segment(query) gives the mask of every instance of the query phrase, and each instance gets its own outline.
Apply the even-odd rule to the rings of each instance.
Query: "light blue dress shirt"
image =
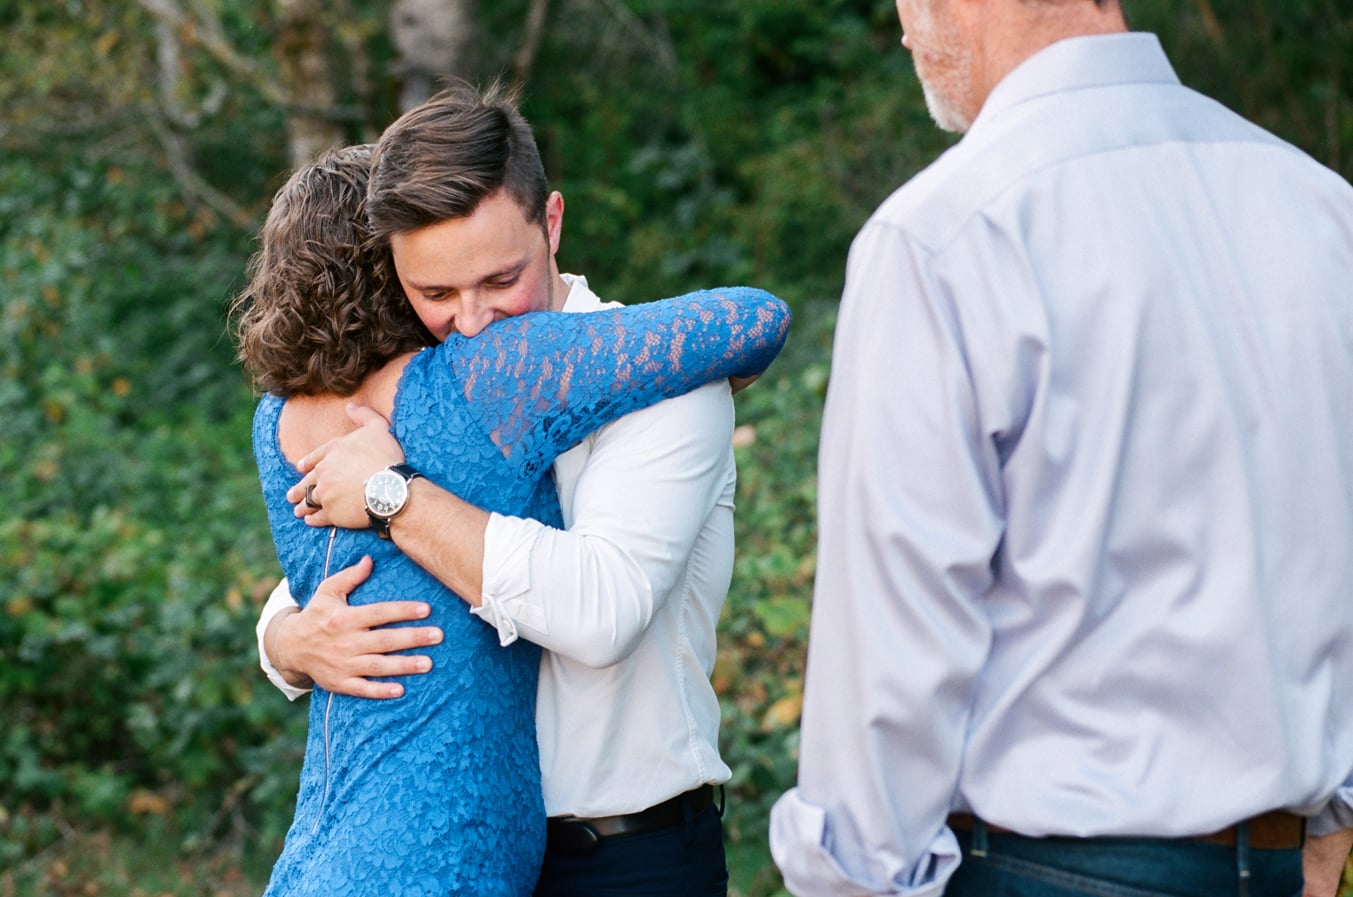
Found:
[[[1312,832],[1353,827],[1353,187],[1303,154],[1178,82],[1154,35],[1127,34],[1062,41],[1030,58],[996,87],[965,139],[880,206],[852,244],[821,442],[818,570],[807,669],[798,786],[772,812],[772,848],[790,889],[799,895],[940,894],[960,855],[944,817],[957,808],[1032,836],[1183,836],[1207,833],[1277,807],[1313,816]]]

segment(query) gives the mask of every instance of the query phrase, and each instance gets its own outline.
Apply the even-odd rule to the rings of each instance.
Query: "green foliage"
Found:
[[[183,813],[189,834],[207,835],[232,818],[217,818],[223,807],[235,810],[270,788],[275,820],[291,799],[276,778],[294,780],[297,722],[275,696],[255,699],[251,629],[271,557],[249,449],[249,397],[222,336],[221,299],[241,270],[243,235],[183,206],[163,180],[135,167],[45,165],[44,160],[13,156],[0,162],[0,281],[5,299],[0,325],[0,414],[7,426],[0,448],[0,502],[9,510],[0,526],[0,689],[8,723],[0,740],[0,858],[12,859],[56,836],[41,814],[119,826],[138,814]],[[258,822],[274,837],[279,825]]]
[[[0,897],[90,897],[94,895],[126,895],[132,897],[255,897],[262,892],[271,863],[260,856],[239,856],[233,852],[193,853],[185,855],[178,848],[184,834],[171,818],[153,817],[140,837],[103,831],[92,833],[69,831],[44,855],[46,862],[39,864],[30,863],[0,868]]]
[[[679,292],[693,283],[744,282],[753,279],[795,301],[838,294],[849,240],[880,200],[950,141],[929,123],[911,67],[898,45],[900,30],[890,6],[859,0],[789,4],[767,0],[739,3],[650,1],[636,4],[628,51],[580,52],[576,43],[563,42],[544,48],[541,63],[559,74],[533,82],[524,109],[537,126],[551,175],[569,203],[561,262],[566,269],[585,271],[615,297],[635,299]],[[629,61],[623,103],[615,100],[613,67]]]
[[[0,893],[91,893],[72,874],[121,894],[136,880],[155,893],[193,893],[191,860],[220,847],[272,857],[290,817],[305,721],[258,673],[252,630],[258,607],[277,574],[249,448],[250,397],[224,331],[223,303],[241,281],[254,230],[287,162],[287,115],[268,92],[282,38],[275,3],[182,4],[211,11],[252,74],[204,50],[201,32],[182,31],[176,80],[166,88],[149,4],[77,0],[59,3],[0,3],[8,47],[0,62],[0,506],[0,707],[0,870],[33,855],[59,859],[0,877]],[[606,297],[635,301],[721,282],[756,282],[790,299],[797,318],[787,351],[763,379],[739,397],[738,558],[714,676],[724,709],[724,752],[734,772],[726,818],[737,893],[770,894],[780,886],[764,849],[768,806],[793,781],[815,552],[816,438],[829,373],[830,339],[849,241],[875,205],[951,142],[929,123],[891,5],[868,0],[632,0],[554,6],[525,97],[552,179],[568,201],[561,267],[588,274]],[[1184,79],[1353,177],[1353,18],[1343,3],[1314,0],[1125,0],[1135,26],[1159,32]],[[393,117],[396,81],[384,26],[389,4],[340,0],[331,5],[338,116],[353,140],[368,140]],[[518,46],[527,0],[480,4],[480,72],[507,71]],[[57,874],[85,855],[107,859],[107,871]],[[112,844],[89,844],[75,828],[113,831]],[[152,859],[123,857],[141,841]]]
[[[765,842],[770,805],[794,781],[797,763],[798,725],[802,701],[802,679],[815,566],[817,437],[827,383],[834,305],[822,301],[800,304],[789,344],[768,374],[736,398],[739,427],[735,437],[739,472],[736,524],[738,552],[728,604],[720,626],[720,649],[713,682],[723,701],[723,753],[733,770],[725,824],[730,845],[750,859]],[[752,882],[762,877],[757,869]]]

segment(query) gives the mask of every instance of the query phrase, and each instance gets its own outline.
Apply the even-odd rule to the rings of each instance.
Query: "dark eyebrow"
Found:
[[[481,278],[480,283],[487,282],[518,274],[531,263],[529,258],[507,267],[487,274]],[[408,288],[420,292],[447,292],[454,288],[449,286],[436,284],[422,284],[411,280],[406,282]]]
[[[443,292],[448,291],[450,287],[431,284],[421,284],[410,281],[406,281],[406,286],[409,290],[422,293],[425,292]]]
[[[528,265],[530,260],[526,259],[521,261],[516,264],[489,274],[482,278],[481,282],[492,281],[520,273]]]

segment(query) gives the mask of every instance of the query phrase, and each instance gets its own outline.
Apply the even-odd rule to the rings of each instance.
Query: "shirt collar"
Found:
[[[589,287],[585,276],[566,273],[561,273],[561,277],[570,288],[564,304],[560,310],[571,313],[600,310],[603,306],[602,301]]]
[[[985,102],[969,133],[1021,103],[1045,95],[1073,90],[1131,83],[1180,83],[1155,34],[1139,32],[1068,38],[1052,44],[1021,63],[996,85]]]

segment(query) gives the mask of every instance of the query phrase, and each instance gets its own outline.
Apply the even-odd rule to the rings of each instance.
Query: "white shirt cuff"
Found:
[[[1310,835],[1321,836],[1353,828],[1353,781],[1339,788],[1324,809],[1308,820],[1307,830]]]
[[[903,867],[900,858],[883,855],[871,857],[871,863],[891,873],[884,882],[869,881],[848,872],[833,852],[826,810],[802,799],[795,788],[780,797],[772,809],[770,825],[770,844],[773,857],[782,874],[786,888],[799,897],[836,897],[874,895],[881,897],[940,897],[960,860],[960,850],[952,832],[946,827],[910,869]]]
[[[546,618],[542,608],[527,599],[531,584],[531,555],[533,547],[545,527],[540,522],[491,513],[485,530],[482,575],[481,606],[471,609],[471,613],[486,621],[498,631],[500,644],[505,647],[518,639],[518,623],[540,633],[547,632]]]
[[[266,652],[265,635],[269,625],[276,615],[285,609],[298,606],[292,597],[285,577],[274,589],[266,602],[256,626],[256,635],[261,668],[271,683],[275,686],[291,701],[309,693],[310,689],[295,687],[288,683],[277,668],[272,664]]]

